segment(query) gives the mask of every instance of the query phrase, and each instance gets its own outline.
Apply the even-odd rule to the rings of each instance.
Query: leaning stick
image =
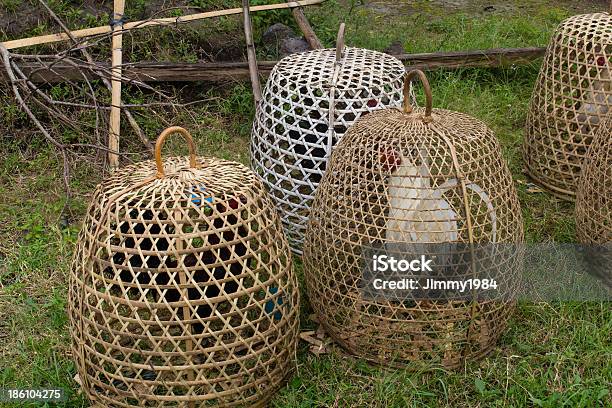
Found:
[[[292,13],[297,24],[304,36],[310,47],[314,50],[324,48],[321,42],[316,35],[304,13],[302,8],[292,8]]]
[[[110,116],[109,139],[109,150],[113,151],[108,155],[110,168],[113,170],[119,166],[119,155],[113,152],[119,152],[120,123],[121,115],[121,104],[122,48],[122,39],[123,19],[125,0],[114,0],[114,9],[112,21],[113,36],[112,37],[112,55],[111,66],[112,102]]]
[[[199,20],[207,18],[224,16],[243,13],[243,8],[233,8],[229,9],[193,14],[185,16],[164,18],[145,20],[127,23],[122,26],[124,30],[138,29],[155,26],[166,25],[172,25]],[[30,46],[58,42],[68,40],[69,36],[62,32],[54,34],[40,36],[8,41],[1,43],[7,50]],[[297,0],[284,3],[255,6],[249,8],[251,12],[279,9],[287,9],[323,3],[326,0]],[[113,31],[109,25],[73,31],[72,36],[76,38],[81,38],[99,35],[108,34]]]
[[[244,25],[244,29],[247,47],[247,53],[250,77],[251,80],[254,97],[255,106],[257,107],[262,98],[262,93],[257,64],[256,55],[252,32],[252,27],[249,9],[250,9],[249,0],[242,0],[243,7]]]

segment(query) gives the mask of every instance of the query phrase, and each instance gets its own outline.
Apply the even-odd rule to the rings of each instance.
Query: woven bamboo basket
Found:
[[[426,77],[421,71],[415,70],[406,75],[406,94],[409,81],[417,74],[423,83],[427,100],[426,108],[411,108],[406,95],[403,109],[390,109],[377,112],[360,119],[349,129],[332,154],[328,170],[315,196],[304,245],[304,270],[310,301],[324,327],[333,338],[349,352],[373,362],[401,367],[411,361],[432,362],[455,368],[465,359],[481,356],[491,349],[502,332],[513,307],[512,293],[516,288],[511,278],[520,266],[518,258],[506,257],[506,263],[496,263],[498,284],[506,287],[495,296],[470,300],[420,297],[401,299],[368,297],[364,295],[364,269],[369,260],[365,253],[370,248],[449,243],[457,244],[465,258],[453,258],[447,265],[454,268],[454,277],[465,279],[473,276],[472,265],[466,261],[475,244],[506,243],[514,245],[523,241],[523,232],[520,207],[509,169],[503,159],[496,137],[485,124],[465,114],[432,108],[431,92]]]
[[[166,130],[158,138],[155,151],[156,160],[143,162],[116,171],[96,189],[81,231],[72,267],[69,297],[73,353],[84,392],[94,404],[117,407],[164,406],[230,406],[265,405],[292,368],[297,338],[299,305],[297,282],[291,266],[291,254],[274,207],[260,182],[250,170],[241,164],[213,158],[196,157],[194,141],[185,129],[174,127]],[[180,133],[189,142],[190,156],[161,159],[161,147],[170,133]]]
[[[593,135],[608,112],[612,111],[612,16],[608,13],[597,13],[571,17],[560,24],[548,46],[542,67],[534,89],[527,117],[523,152],[527,172],[533,179],[559,197],[574,200],[582,162],[586,155]]]
[[[586,245],[588,259],[596,274],[606,282],[608,286],[612,287],[612,139],[612,114],[600,126],[591,146],[579,181],[576,202],[576,227],[578,241]]]
[[[300,254],[311,202],[315,191],[325,171],[327,161],[333,147],[352,124],[363,115],[382,108],[401,106],[403,67],[401,61],[387,54],[359,48],[344,47],[343,24],[339,31],[337,49],[324,49],[290,55],[279,62],[274,68],[266,84],[262,102],[257,111],[252,131],[251,152],[252,168],[260,176],[276,204],[291,247],[295,253]]]

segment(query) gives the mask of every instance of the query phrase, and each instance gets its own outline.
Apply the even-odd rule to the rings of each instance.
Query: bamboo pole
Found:
[[[262,98],[262,93],[257,64],[256,55],[252,32],[252,27],[249,8],[250,10],[249,0],[243,0],[242,3],[243,7],[244,25],[244,29],[247,47],[247,53],[250,77],[253,91],[255,106],[257,107]]]
[[[305,38],[312,50],[324,48],[322,44],[316,35],[304,13],[302,8],[295,8],[291,10],[297,24],[300,29],[304,35]]]
[[[123,20],[125,0],[114,0],[114,9],[112,21],[112,28],[113,32],[112,41],[111,79],[112,89],[112,102],[110,116],[109,141],[109,164],[112,171],[119,166],[119,157],[117,153],[119,150],[120,124],[121,118],[121,89],[122,83],[121,79],[122,75],[122,42]]]
[[[224,16],[243,13],[243,8],[234,8],[230,9],[191,14],[186,16],[163,18],[139,21],[127,23],[123,25],[124,30],[138,29],[155,26],[166,25],[171,25],[199,20],[207,18]],[[31,46],[58,42],[71,39],[66,33],[62,32],[53,34],[8,41],[1,43],[7,50]],[[251,7],[249,11],[253,12],[280,9],[287,9],[323,3],[326,0],[297,0],[284,3],[272,4],[256,6]],[[91,28],[72,31],[73,38],[81,38],[112,33],[112,28],[109,26],[102,26]]]

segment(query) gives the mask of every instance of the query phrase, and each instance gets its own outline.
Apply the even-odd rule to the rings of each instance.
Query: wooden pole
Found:
[[[111,25],[113,30],[112,43],[112,62],[111,73],[112,95],[112,102],[110,116],[109,141],[109,163],[111,170],[118,168],[119,164],[119,157],[117,153],[119,149],[120,125],[121,117],[122,55],[122,40],[123,20],[125,0],[114,0],[114,10]]]
[[[243,13],[243,8],[235,8],[194,14],[185,16],[164,18],[145,20],[127,23],[123,25],[124,30],[138,29],[163,25],[171,25],[190,22],[207,18],[224,16]],[[33,37],[3,42],[2,45],[9,50],[30,46],[58,42],[70,39],[70,37],[64,32],[53,34]],[[281,9],[287,9],[323,3],[326,0],[297,0],[283,3],[254,6],[250,8],[251,12]],[[73,31],[71,35],[75,38],[81,38],[112,33],[112,29],[109,25]]]
[[[248,62],[189,63],[179,62],[174,63],[162,62],[140,62],[123,65],[123,73],[124,79],[145,82],[185,82],[200,81],[217,82],[248,79],[250,75]],[[486,68],[528,64],[533,63],[543,56],[546,48],[534,47],[527,48],[515,48],[412,54],[403,54],[394,56],[410,67],[417,67],[422,70],[451,69],[473,67]],[[20,69],[35,83],[60,83],[68,80],[75,81],[82,81],[84,76],[91,79],[97,78],[99,74],[65,63],[59,62],[49,68],[37,62],[19,62]],[[279,61],[258,61],[258,70],[260,74],[268,74]],[[110,64],[98,62],[93,67],[104,71],[108,71]],[[0,70],[0,83],[10,82],[4,70]]]
[[[322,44],[316,35],[304,13],[302,8],[293,8],[292,13],[298,26],[304,35],[306,40],[310,46],[312,50],[324,48]]]
[[[247,47],[247,53],[250,77],[254,96],[254,100],[256,109],[262,99],[262,93],[256,57],[256,52],[253,39],[252,31],[252,27],[249,8],[250,10],[249,0],[243,0],[242,3],[243,7],[244,29]]]

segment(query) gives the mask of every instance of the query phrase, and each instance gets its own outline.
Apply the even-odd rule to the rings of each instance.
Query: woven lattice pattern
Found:
[[[351,127],[333,151],[328,169],[315,196],[304,245],[304,269],[310,300],[323,325],[333,338],[350,352],[376,363],[401,365],[414,360],[436,361],[450,367],[457,366],[464,359],[482,355],[490,349],[502,332],[512,307],[512,301],[497,298],[474,302],[448,299],[391,300],[367,298],[363,293],[363,272],[368,259],[363,252],[372,247],[403,248],[397,244],[454,243],[522,243],[523,235],[520,207],[509,170],[502,158],[500,148],[492,132],[481,122],[464,114],[434,108],[430,123],[424,110],[419,108],[409,113],[396,109],[380,111],[362,118]],[[469,254],[448,261],[454,277],[471,277]],[[495,265],[500,285],[510,289],[510,281],[502,281],[517,268],[517,259],[507,259],[505,264]]]
[[[95,190],[80,236],[71,274],[70,309],[74,355],[83,387],[90,400],[103,406],[238,406],[263,405],[281,384],[292,366],[297,337],[299,309],[297,283],[292,271],[290,252],[274,208],[260,182],[250,170],[241,164],[210,158],[199,158],[194,162],[198,168],[190,168],[188,158],[171,158],[164,161],[165,176],[158,178],[154,161],[133,165],[117,171]]]
[[[590,273],[598,277],[612,289],[612,116],[609,116],[602,124],[595,136],[584,164],[578,187],[576,203],[576,229],[578,241],[584,245],[584,254]]]
[[[578,240],[582,243],[594,244],[612,242],[612,114],[600,126],[589,151],[588,157],[585,161],[579,183],[576,206],[577,223],[576,227]]]
[[[608,112],[612,111],[612,15],[605,13],[573,16],[560,24],[550,43],[532,96],[530,109],[528,113],[525,132],[524,158],[529,176],[562,198],[573,199],[581,168],[593,135]]]
[[[326,167],[327,160],[333,147],[355,120],[367,113],[386,107],[400,106],[401,102],[401,91],[404,68],[401,62],[394,57],[378,52],[356,48],[346,48],[341,58],[336,60],[336,49],[326,49],[291,55],[281,60],[273,70],[268,80],[254,123],[251,148],[252,167],[264,182],[277,206],[292,249],[300,255],[311,201]]]

